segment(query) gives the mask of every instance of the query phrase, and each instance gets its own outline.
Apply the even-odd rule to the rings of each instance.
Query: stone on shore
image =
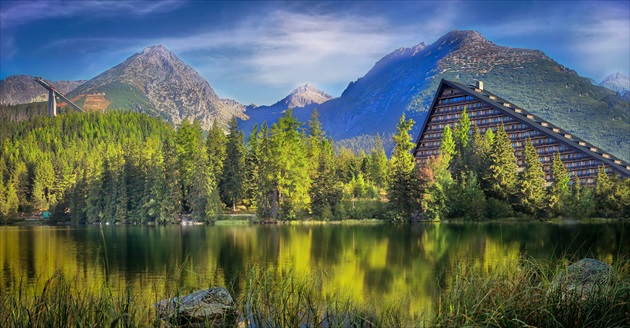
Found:
[[[559,274],[555,277],[552,283],[552,290],[561,290],[561,299],[565,300],[573,298],[578,298],[583,301],[596,297],[601,294],[604,290],[610,286],[614,277],[614,269],[608,264],[592,258],[585,258],[568,266]]]
[[[156,308],[159,316],[162,321],[162,327],[236,327],[238,316],[235,303],[228,291],[222,287],[213,287],[209,289],[197,291],[187,295],[163,300],[153,304]]]

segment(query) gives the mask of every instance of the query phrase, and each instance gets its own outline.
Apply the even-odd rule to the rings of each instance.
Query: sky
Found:
[[[333,96],[339,96],[348,84],[366,74],[380,58],[401,47],[411,47],[422,42],[430,44],[451,30],[476,30],[498,45],[541,50],[558,62],[597,82],[618,70],[630,76],[630,0],[612,1],[324,1],[170,1],[83,1],[77,0],[21,1],[1,0],[0,5],[0,79],[17,74],[40,76],[54,81],[90,79],[152,45],[162,44],[202,75],[221,98],[232,98],[244,104],[270,105],[283,98],[295,88],[308,82]]]

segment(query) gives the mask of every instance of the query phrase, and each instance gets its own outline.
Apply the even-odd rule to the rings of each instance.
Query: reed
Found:
[[[452,283],[439,294],[432,325],[438,327],[453,327],[457,326],[480,327],[625,327],[630,326],[630,262],[626,260],[618,261],[614,266],[615,272],[606,283],[596,285],[592,288],[576,289],[569,285],[554,283],[554,278],[566,268],[566,262],[560,260],[544,261],[529,259],[521,259],[519,267],[502,266],[488,273],[483,273],[478,269],[467,264],[458,266],[452,276]]]

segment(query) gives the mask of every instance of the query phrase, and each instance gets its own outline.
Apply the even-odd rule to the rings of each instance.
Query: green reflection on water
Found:
[[[177,292],[186,292],[215,285],[230,286],[238,294],[243,291],[246,273],[253,267],[268,269],[280,276],[288,272],[303,276],[313,272],[324,272],[320,293],[327,299],[339,294],[348,295],[357,301],[384,304],[405,300],[410,313],[418,315],[431,312],[439,288],[450,284],[450,273],[462,262],[476,266],[483,272],[489,272],[498,265],[517,266],[520,255],[530,256],[537,259],[593,257],[610,263],[620,256],[630,255],[626,223],[559,223],[465,223],[338,225],[181,226],[49,227],[0,227],[0,284],[5,292],[15,292],[24,285],[36,287],[56,272],[61,272],[83,288],[95,291],[104,285],[107,272],[107,283],[116,286],[128,285],[137,290],[143,290],[148,304]]]

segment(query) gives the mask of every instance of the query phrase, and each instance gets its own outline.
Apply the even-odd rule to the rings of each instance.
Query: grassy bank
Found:
[[[459,265],[450,272],[443,272],[438,280],[442,290],[435,300],[434,312],[421,317],[410,316],[409,305],[404,298],[392,304],[384,304],[379,300],[359,301],[342,291],[324,296],[321,292],[326,272],[319,272],[305,276],[274,270],[251,269],[243,278],[240,295],[233,292],[244,324],[249,327],[411,327],[415,326],[450,327],[470,326],[519,327],[527,326],[550,327],[630,327],[630,261],[620,261],[614,265],[615,273],[606,283],[585,291],[577,292],[567,285],[554,285],[553,278],[566,270],[567,260],[543,261],[520,259],[517,264],[507,264],[490,270],[474,265]],[[105,284],[95,293],[75,284],[62,275],[55,275],[38,288],[19,286],[11,293],[0,291],[0,327],[54,327],[85,326],[129,327],[158,325],[159,321],[150,303],[181,293],[178,289],[169,295],[150,295],[126,286],[115,288]]]

